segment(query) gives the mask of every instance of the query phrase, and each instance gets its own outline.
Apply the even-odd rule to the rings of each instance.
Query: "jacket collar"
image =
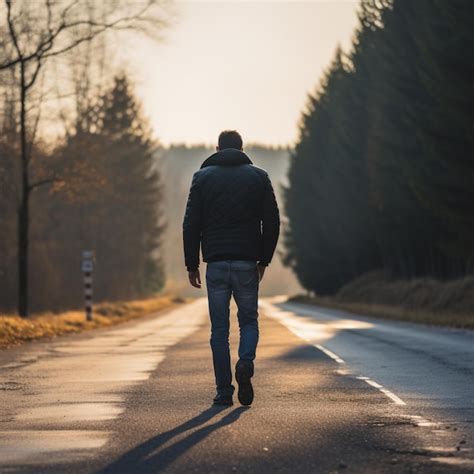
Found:
[[[217,152],[213,154],[205,160],[201,166],[201,169],[210,166],[214,165],[227,166],[232,166],[246,164],[253,164],[249,157],[242,151],[234,148],[228,148]]]

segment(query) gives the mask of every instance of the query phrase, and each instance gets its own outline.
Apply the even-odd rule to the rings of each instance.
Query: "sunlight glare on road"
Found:
[[[266,312],[271,317],[275,318],[284,325],[297,336],[312,344],[321,344],[337,335],[340,331],[358,329],[368,329],[374,327],[373,323],[352,319],[323,320],[317,321],[312,318],[305,317],[289,311],[282,311],[274,304],[286,301],[286,297],[278,296],[264,301],[260,301],[260,305]]]

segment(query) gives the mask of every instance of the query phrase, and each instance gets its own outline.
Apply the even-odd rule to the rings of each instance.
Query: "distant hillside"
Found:
[[[182,237],[181,232],[185,206],[192,176],[202,163],[214,150],[204,145],[187,146],[178,144],[165,149],[161,149],[157,155],[164,186],[164,200],[165,218],[168,225],[164,236],[163,253],[167,278],[167,287],[181,294],[192,295],[198,294],[188,284],[182,249]],[[266,169],[269,173],[274,186],[281,213],[283,213],[283,207],[281,185],[286,179],[286,174],[289,161],[289,152],[287,148],[271,148],[258,145],[250,145],[244,150],[256,165]],[[274,259],[262,285],[262,294],[266,295],[277,294],[292,294],[302,290],[291,271],[282,266],[278,253],[282,241],[280,240]],[[204,265],[202,276],[204,277]]]

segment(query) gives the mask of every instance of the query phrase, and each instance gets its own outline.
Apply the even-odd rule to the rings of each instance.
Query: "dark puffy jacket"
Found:
[[[204,262],[232,259],[237,260],[254,260],[265,266],[270,263],[276,246],[279,234],[279,212],[271,182],[266,171],[253,165],[248,156],[240,150],[229,148],[215,153],[205,160],[200,169],[194,174],[187,203],[183,226],[183,232],[185,263],[188,271],[195,271],[199,265],[199,250],[201,244]]]

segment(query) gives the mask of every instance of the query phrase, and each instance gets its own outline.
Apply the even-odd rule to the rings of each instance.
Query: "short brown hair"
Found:
[[[242,149],[243,143],[241,135],[235,130],[225,130],[220,133],[218,140],[218,144],[220,151],[227,148],[231,148]]]

